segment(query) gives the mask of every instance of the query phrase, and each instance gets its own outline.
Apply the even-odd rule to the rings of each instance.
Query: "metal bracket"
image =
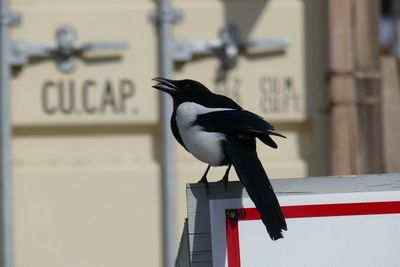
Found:
[[[11,47],[10,65],[15,66],[22,66],[28,64],[31,58],[47,58],[51,57],[55,58],[58,68],[64,72],[70,72],[75,67],[75,58],[82,55],[85,51],[106,50],[118,50],[127,49],[128,44],[124,42],[91,42],[80,44],[76,44],[76,33],[73,27],[63,26],[56,30],[56,45],[40,44],[33,44],[20,41],[13,41]]]
[[[160,12],[157,10],[153,10],[149,15],[149,21],[154,24],[157,25],[161,24],[161,22],[167,22],[171,24],[175,24],[179,22],[183,19],[183,15],[182,11],[177,9],[171,8],[169,12]]]
[[[244,53],[252,48],[261,49],[266,52],[277,52],[284,51],[290,43],[290,39],[271,39],[249,40],[242,40],[236,26],[228,23],[220,31],[218,39],[210,41],[191,41],[184,38],[175,38],[173,44],[173,57],[175,62],[182,63],[189,61],[196,55],[216,55],[220,58],[221,64],[221,69],[228,70],[235,66],[239,54]]]
[[[0,16],[0,21],[1,25],[6,25],[10,27],[16,26],[16,25],[20,24],[21,20],[21,16],[20,13],[16,12],[8,11],[10,12],[1,13]]]

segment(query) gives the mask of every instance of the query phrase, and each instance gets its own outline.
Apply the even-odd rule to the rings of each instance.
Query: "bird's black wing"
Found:
[[[227,156],[233,165],[241,182],[245,188],[260,214],[263,222],[272,240],[275,240],[283,237],[282,230],[287,230],[287,226],[278,201],[271,184],[263,167],[256,153],[256,146],[254,138],[248,139],[244,139],[232,136],[227,136],[227,139],[224,144],[224,148]]]
[[[217,111],[198,115],[196,120],[194,123],[203,127],[205,131],[216,132],[240,136],[240,135],[247,136],[256,137],[266,144],[274,148],[277,148],[277,144],[271,139],[270,135],[285,137],[278,133],[274,132],[274,127],[269,123],[259,116],[246,110],[240,109],[242,110],[229,110]]]
[[[227,97],[223,95],[217,94],[213,94],[213,96],[212,97],[208,96],[207,97],[206,99],[197,99],[201,101],[201,104],[207,107],[214,108],[228,108],[238,110],[242,110],[242,108],[240,105],[230,98]]]

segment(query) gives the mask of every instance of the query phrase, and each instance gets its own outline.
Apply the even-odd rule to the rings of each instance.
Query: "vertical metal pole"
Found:
[[[8,0],[0,0],[1,27],[0,42],[0,66],[1,70],[0,83],[0,147],[1,153],[0,162],[0,198],[1,216],[0,221],[1,255],[0,263],[2,267],[12,267],[12,229],[11,225],[12,221],[11,206],[11,169],[10,150],[11,134],[10,111],[10,102],[9,81],[10,77],[9,52],[9,4]]]
[[[162,168],[163,190],[163,194],[162,198],[163,202],[163,245],[164,267],[170,267],[174,266],[176,254],[176,248],[177,244],[176,239],[176,195],[175,166],[175,158],[173,138],[170,126],[170,119],[172,112],[173,106],[171,98],[166,94],[161,94],[161,108],[162,138],[163,149],[162,154]],[[171,29],[171,4],[170,0],[159,0],[158,4],[159,26],[158,24],[159,38],[159,73],[161,77],[171,78],[173,71],[173,63],[171,45],[171,38],[172,34]]]

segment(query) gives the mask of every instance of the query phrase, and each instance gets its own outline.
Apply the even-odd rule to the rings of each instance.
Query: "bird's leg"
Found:
[[[222,179],[221,178],[221,182],[224,182],[224,187],[226,192],[228,182],[228,178],[230,169],[232,165],[233,164],[229,164],[227,169]]]
[[[206,189],[206,193],[208,196],[209,192],[209,187],[207,177],[207,175],[211,166],[212,165],[208,165],[208,166],[205,172],[202,177],[198,182],[199,183],[204,183]]]

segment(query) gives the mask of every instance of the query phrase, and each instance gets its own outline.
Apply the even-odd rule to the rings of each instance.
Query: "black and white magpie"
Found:
[[[208,164],[206,171],[200,181],[205,183],[207,191],[207,174],[211,166],[218,166],[229,165],[222,180],[227,184],[229,171],[233,165],[241,181],[260,214],[263,222],[272,240],[283,238],[282,230],[287,230],[287,226],[277,198],[265,171],[256,153],[256,137],[270,147],[277,148],[277,144],[272,140],[271,135],[285,137],[275,132],[272,125],[259,116],[241,108],[238,104],[231,99],[222,95],[214,94],[202,84],[193,80],[171,80],[158,77],[153,79],[157,83],[152,87],[170,94],[173,99],[173,111],[171,119],[171,129],[177,141],[189,152],[199,160]]]

